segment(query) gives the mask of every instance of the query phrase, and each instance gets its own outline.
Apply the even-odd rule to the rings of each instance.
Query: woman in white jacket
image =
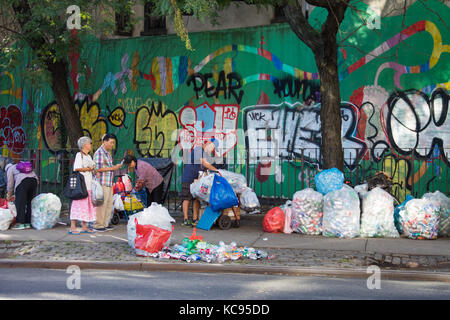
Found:
[[[91,200],[91,188],[93,173],[95,169],[95,164],[89,153],[92,149],[92,140],[87,136],[79,138],[78,142],[78,146],[80,150],[76,155],[73,170],[81,173],[84,177],[88,193],[88,197],[80,200],[73,200],[71,206],[70,213],[71,227],[69,233],[74,235],[82,233],[94,233],[94,231],[88,228],[86,223],[95,221],[96,217],[96,211]],[[76,225],[77,221],[81,221],[82,227],[81,231],[78,231]]]

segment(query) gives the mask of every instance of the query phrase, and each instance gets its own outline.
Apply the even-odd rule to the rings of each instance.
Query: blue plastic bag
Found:
[[[344,181],[344,175],[339,169],[335,168],[325,170],[315,175],[315,183],[317,191],[324,195],[330,192],[334,191],[339,190],[343,187]]]
[[[238,199],[231,186],[226,179],[216,174],[215,173],[211,189],[210,200],[210,206],[213,211],[219,211],[239,205]]]

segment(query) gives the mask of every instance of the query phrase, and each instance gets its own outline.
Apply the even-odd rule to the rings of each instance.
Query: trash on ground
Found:
[[[320,235],[322,232],[323,204],[323,195],[311,188],[307,188],[296,192],[293,197],[292,204],[292,216],[291,227],[294,232],[311,235]]]

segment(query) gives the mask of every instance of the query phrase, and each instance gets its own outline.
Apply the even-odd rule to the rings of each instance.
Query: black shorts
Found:
[[[182,183],[181,198],[184,200],[192,200],[194,199],[190,191],[190,187],[191,183]]]

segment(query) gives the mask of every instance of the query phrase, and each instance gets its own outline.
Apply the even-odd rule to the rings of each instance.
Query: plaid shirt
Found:
[[[94,154],[94,156],[93,160],[95,163],[95,169],[97,170],[101,168],[110,167],[114,166],[113,165],[113,160],[111,154],[104,149],[102,144],[97,150]],[[105,172],[100,172],[100,176],[95,179],[103,186],[112,187],[113,183],[114,173],[113,171],[109,171]]]

